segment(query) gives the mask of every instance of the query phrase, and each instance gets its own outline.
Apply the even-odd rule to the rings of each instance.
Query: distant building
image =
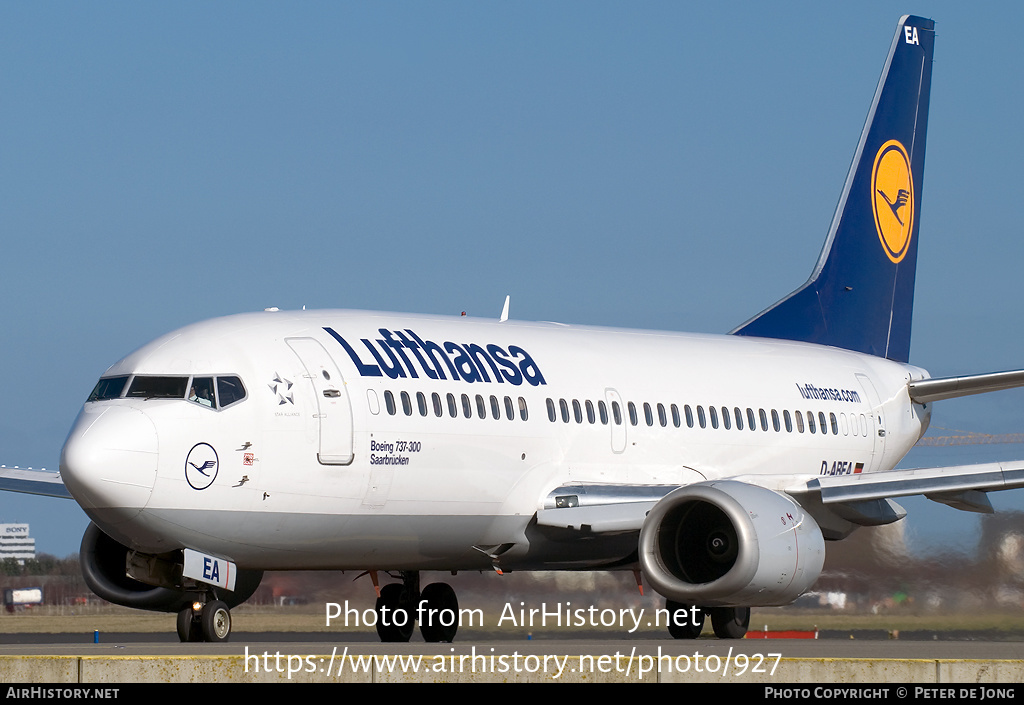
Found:
[[[0,524],[0,561],[13,558],[22,566],[26,559],[31,560],[36,559],[35,540],[29,537],[29,524]]]

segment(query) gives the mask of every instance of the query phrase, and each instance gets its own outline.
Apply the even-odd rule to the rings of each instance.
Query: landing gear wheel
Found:
[[[204,606],[201,613],[201,620],[202,634],[205,641],[210,642],[222,642],[228,639],[231,628],[231,618],[229,610],[226,604],[219,600],[214,600]]]
[[[190,605],[180,610],[177,616],[177,632],[179,639],[182,643],[202,641],[202,635],[201,626],[194,615],[194,611]]]
[[[711,610],[712,626],[717,637],[725,639],[734,639],[743,638],[748,629],[750,617],[750,608],[736,607],[734,608],[715,608]]]
[[[380,595],[375,604],[377,619],[376,629],[381,642],[408,642],[412,635],[414,627],[413,615],[416,613],[411,608],[409,593],[402,584],[392,583],[381,588]]]
[[[425,587],[421,594],[421,603],[425,602],[423,616],[425,620],[420,622],[420,630],[425,642],[452,642],[458,629],[458,601],[454,590],[447,583],[433,583]]]
[[[695,639],[700,636],[705,622],[706,613],[700,608],[695,609],[697,619],[694,619],[694,611],[692,606],[668,600],[665,605],[669,615],[669,622],[668,629],[671,636],[676,639]]]

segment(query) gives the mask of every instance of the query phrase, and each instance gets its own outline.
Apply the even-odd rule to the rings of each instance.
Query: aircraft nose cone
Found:
[[[155,426],[146,414],[136,409],[117,405],[101,405],[84,408],[76,421],[62,450],[60,468],[62,479],[74,498],[98,524],[117,524],[133,518],[146,506],[155,482],[158,464],[158,440]]]

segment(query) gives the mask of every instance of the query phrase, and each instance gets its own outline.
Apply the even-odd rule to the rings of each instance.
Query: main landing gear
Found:
[[[669,634],[676,639],[694,639],[699,637],[703,628],[706,616],[710,614],[715,635],[719,638],[728,639],[744,638],[749,625],[750,613],[749,608],[739,607],[727,607],[705,608],[688,605],[668,600],[665,605],[669,615]]]
[[[231,616],[227,604],[222,601],[215,599],[204,603],[198,600],[182,609],[177,615],[177,633],[181,642],[222,642],[227,641],[231,628]]]
[[[375,607],[377,619],[376,629],[382,642],[409,642],[417,620],[424,640],[432,643],[453,641],[459,625],[459,607],[455,592],[447,583],[431,583],[420,591],[418,571],[401,572],[402,583],[391,583],[381,588]]]

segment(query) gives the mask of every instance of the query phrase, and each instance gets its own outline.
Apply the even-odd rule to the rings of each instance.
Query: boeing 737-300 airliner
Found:
[[[73,496],[93,521],[82,542],[81,563],[89,587],[111,603],[176,613],[181,640],[224,640],[230,632],[230,608],[251,597],[265,570],[355,570],[401,578],[378,588],[377,627],[382,640],[408,641],[417,615],[457,610],[457,595],[447,583],[420,584],[424,571],[633,570],[681,615],[672,636],[694,638],[709,614],[717,635],[737,638],[746,632],[751,606],[788,604],[812,586],[822,570],[826,540],[842,539],[857,527],[890,524],[905,515],[893,497],[919,494],[968,511],[992,511],[986,492],[1024,486],[1024,463],[904,470],[893,468],[925,432],[935,400],[1024,385],[1024,370],[936,380],[908,362],[934,36],[933,21],[908,15],[900,20],[819,260],[806,284],[727,335],[705,335],[362,311],[266,311],[211,320],[176,330],[130,353],[103,373],[69,433],[51,493],[23,473],[5,473],[3,488]],[[419,620],[426,641],[452,641],[458,624]]]

